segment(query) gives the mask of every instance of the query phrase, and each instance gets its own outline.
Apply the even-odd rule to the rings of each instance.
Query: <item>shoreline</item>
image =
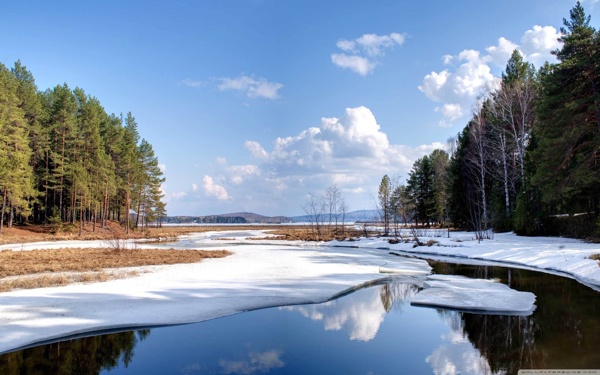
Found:
[[[411,271],[404,258],[394,255],[393,251],[407,252],[414,256],[449,256],[451,252],[456,260],[468,259],[512,266],[509,261],[522,261],[527,257],[532,260],[529,267],[544,272],[539,264],[560,269],[559,265],[567,266],[567,271],[585,271],[583,277],[600,283],[600,268],[595,260],[585,258],[586,254],[599,253],[596,246],[575,240],[548,238],[524,238],[509,234],[496,236],[495,240],[470,241],[467,233],[463,232],[450,239],[435,238],[441,246],[412,248],[412,243],[389,244],[385,238],[365,238],[355,241],[309,242],[274,240],[268,241],[245,240],[249,232],[254,236],[265,235],[261,230],[234,233],[234,238],[223,232],[206,232],[183,236],[182,240],[203,239],[196,246],[180,248],[205,248],[201,244],[218,246],[234,253],[226,258],[205,260],[199,263],[162,266],[139,267],[149,271],[132,278],[89,284],[73,284],[68,286],[13,291],[0,294],[0,354],[44,342],[75,335],[88,335],[92,332],[137,327],[150,327],[198,322],[256,309],[277,306],[323,302],[363,285],[379,281],[390,276],[380,272],[382,267],[404,269],[408,275]],[[64,241],[23,244],[23,250],[48,246],[65,246]],[[94,246],[94,241],[68,241],[73,246]],[[157,245],[138,242],[139,248]],[[226,236],[226,241],[213,239]]]

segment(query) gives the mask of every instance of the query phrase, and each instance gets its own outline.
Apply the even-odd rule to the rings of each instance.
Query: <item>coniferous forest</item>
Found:
[[[489,229],[500,231],[513,231],[525,235],[560,235],[583,238],[600,236],[600,33],[590,24],[591,20],[579,2],[563,21],[560,40],[563,46],[554,52],[557,62],[553,64],[547,63],[538,69],[523,59],[518,50],[514,51],[507,64],[498,87],[483,95],[469,122],[457,136],[448,140],[448,151],[437,150],[415,162],[405,184],[390,184],[385,175],[381,186],[387,188],[389,200],[380,204],[395,220],[423,225],[440,225],[475,231],[485,236]]]
[[[0,63],[0,231],[17,223],[52,224],[59,227],[66,223],[75,224],[81,228],[86,224],[105,226],[108,219],[120,221],[127,229],[140,228],[167,215],[161,185],[164,180],[151,144],[139,136],[135,118],[130,112],[125,116],[108,115],[97,98],[87,95],[82,88],[71,89],[66,83],[44,91],[38,91],[33,74],[18,60],[11,70]]]

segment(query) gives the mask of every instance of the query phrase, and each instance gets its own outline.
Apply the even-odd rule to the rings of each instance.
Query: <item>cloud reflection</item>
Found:
[[[249,352],[247,360],[234,361],[224,360],[219,360],[219,365],[223,370],[223,374],[252,374],[257,372],[266,373],[275,368],[281,368],[285,366],[285,363],[280,358],[283,352],[279,350],[273,349],[268,351],[258,352]]]
[[[415,285],[395,283],[396,284],[387,284],[378,288],[369,288],[358,291],[352,294],[351,298],[342,298],[322,304],[314,305],[282,307],[281,310],[295,311],[312,320],[323,321],[324,329],[334,331],[345,330],[351,340],[368,341],[374,339],[385,316],[394,307],[408,301],[419,290]]]

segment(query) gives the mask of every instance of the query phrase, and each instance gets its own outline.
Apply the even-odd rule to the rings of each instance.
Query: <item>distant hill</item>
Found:
[[[291,219],[283,216],[278,216],[270,217],[248,212],[239,212],[235,213],[231,213],[202,216],[168,216],[165,223],[178,224],[202,223],[213,224],[246,224],[250,223],[269,224],[288,223],[292,221]]]
[[[309,217],[305,215],[291,217],[281,216],[266,216],[249,212],[237,212],[231,213],[202,216],[168,216],[165,223],[178,224],[205,223],[210,224],[249,224],[253,223],[262,224],[274,224],[308,222],[310,221]],[[358,210],[346,213],[345,218],[345,222],[370,221],[377,220],[379,215],[377,210]]]
[[[379,214],[377,210],[355,210],[357,211],[352,211],[345,214],[344,220],[347,222],[368,221],[373,221],[379,219]],[[288,218],[295,222],[309,222],[310,218],[306,215],[296,216]]]

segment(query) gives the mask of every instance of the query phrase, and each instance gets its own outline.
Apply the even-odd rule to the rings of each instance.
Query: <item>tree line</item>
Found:
[[[512,54],[502,75],[499,88],[482,96],[467,125],[456,137],[449,140],[447,150],[436,150],[415,162],[405,184],[394,183],[386,174],[380,183],[378,201],[387,229],[394,220],[417,225],[440,225],[475,231],[482,236],[489,229],[515,232],[526,235],[561,235],[584,237],[599,234],[600,188],[600,33],[589,24],[591,20],[579,2],[570,10],[569,19],[563,19],[559,41],[563,43],[561,48],[552,52],[558,63],[546,63],[536,70],[516,49]]]
[[[141,227],[166,215],[166,204],[162,201],[163,195],[161,185],[165,180],[151,144],[140,136],[137,122],[132,114],[123,115],[107,114],[98,99],[87,94],[80,88],[71,89],[66,83],[39,92],[32,73],[18,60],[11,70],[0,63],[0,235],[4,226],[11,226],[16,223],[52,224],[59,227],[66,223],[78,224],[80,229],[86,224],[105,226],[108,220],[117,220],[123,223],[126,229]]]

